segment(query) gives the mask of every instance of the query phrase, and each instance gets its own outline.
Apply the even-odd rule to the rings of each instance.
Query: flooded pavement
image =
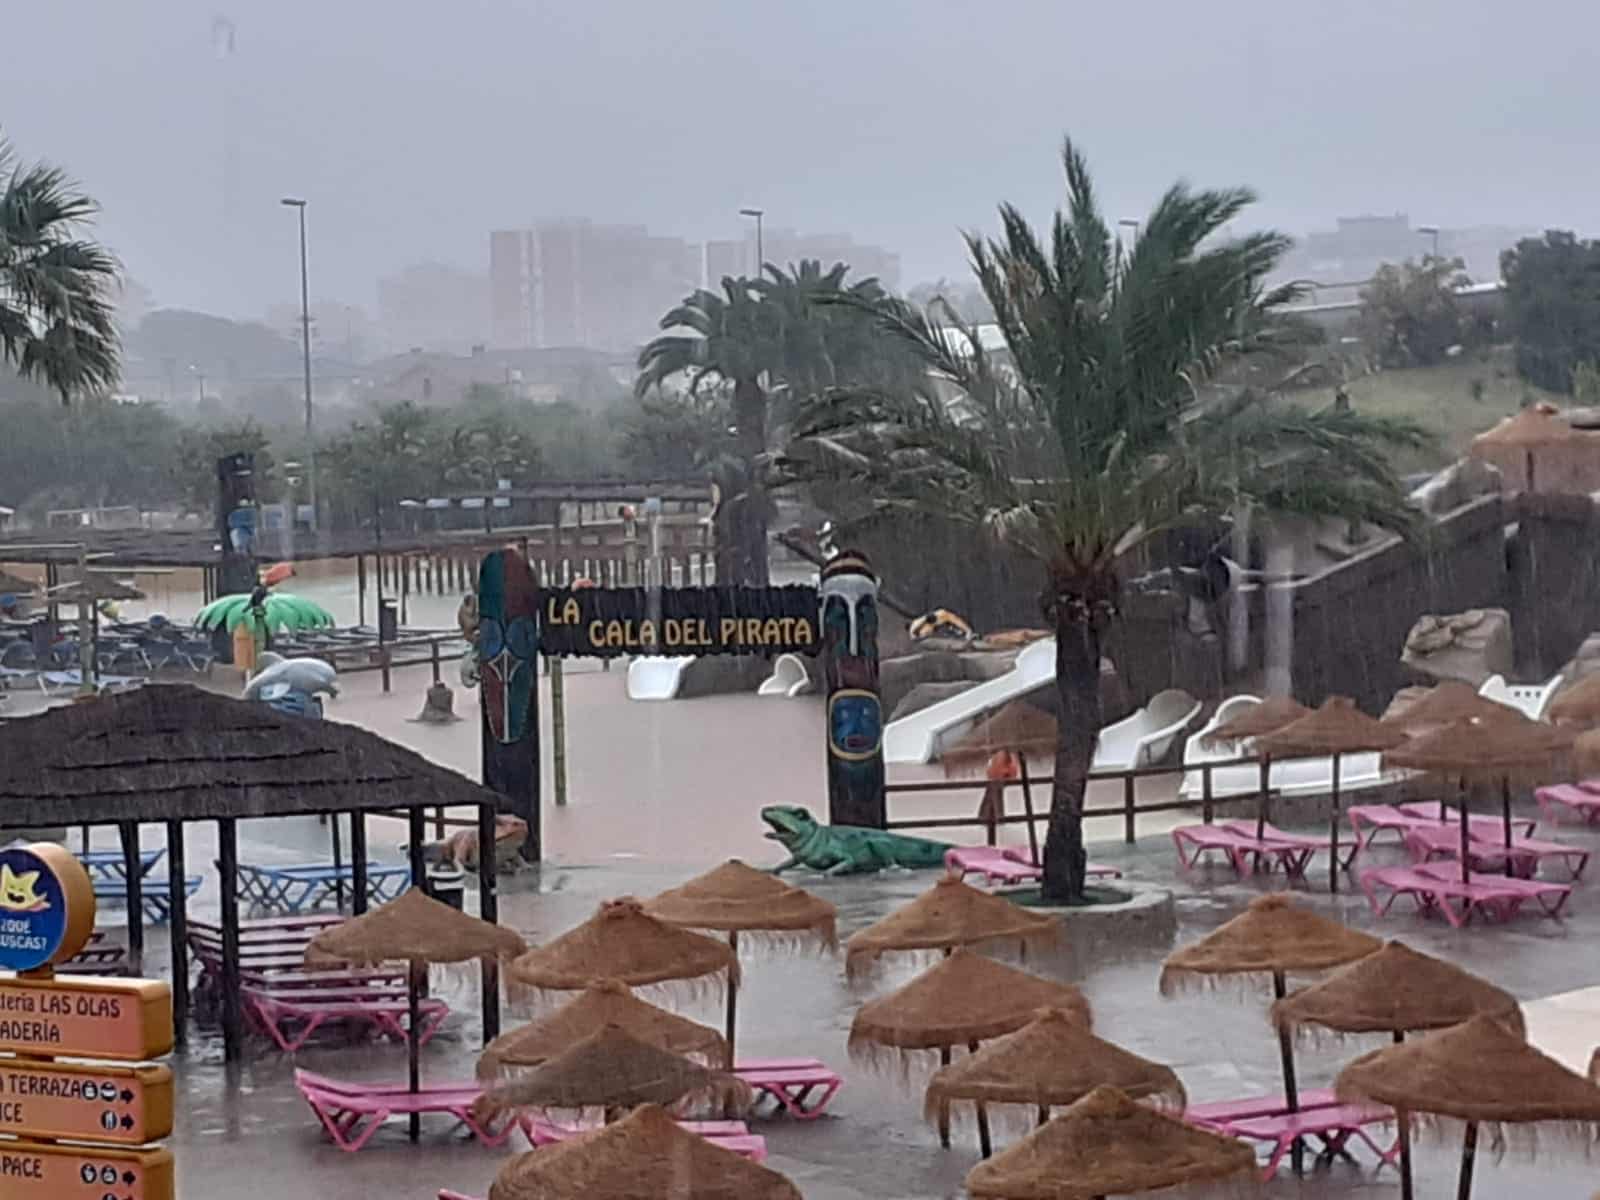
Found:
[[[441,1186],[481,1196],[506,1154],[460,1140],[435,1121],[413,1147],[397,1122],[358,1155],[343,1154],[326,1141],[291,1085],[294,1067],[362,1079],[401,1079],[406,1058],[398,1045],[311,1048],[289,1058],[252,1042],[252,1060],[234,1073],[223,1068],[216,1040],[203,1040],[175,1059],[181,1098],[176,1150],[183,1196],[238,1200],[270,1187],[272,1193],[343,1200],[432,1199]],[[837,958],[751,953],[741,1000],[740,1053],[753,1056],[815,1055],[841,1071],[847,1082],[824,1118],[810,1123],[779,1119],[761,1124],[774,1167],[793,1178],[808,1200],[959,1197],[962,1177],[978,1158],[972,1130],[958,1126],[955,1149],[943,1152],[921,1116],[921,1094],[898,1078],[856,1066],[844,1054],[848,1025],[858,1003],[911,977],[919,963],[900,960],[861,987],[851,987]],[[1159,962],[1171,944],[1095,944],[1078,939],[1029,967],[1080,984],[1092,1004],[1098,1034],[1175,1068],[1196,1101],[1276,1091],[1280,1072],[1264,994],[1226,990],[1162,999],[1155,989]],[[1581,887],[1565,922],[1525,918],[1508,927],[1456,929],[1406,914],[1375,921],[1359,897],[1330,898],[1315,882],[1302,895],[1321,912],[1453,960],[1528,999],[1593,984],[1600,975],[1589,947],[1600,932],[1600,910]],[[585,919],[605,897],[659,891],[706,864],[641,861],[584,866],[551,865],[506,882],[502,918],[535,942]],[[1215,928],[1268,885],[1216,872],[1177,877],[1166,839],[1147,838],[1138,848],[1096,847],[1096,857],[1119,863],[1133,880],[1178,885],[1178,942]],[[1479,1197],[1587,1198],[1600,1183],[1600,1170],[1554,1148],[1536,1164],[1486,1155],[1479,1163]],[[437,987],[458,1013],[424,1054],[425,1079],[469,1079],[479,1041],[474,978],[438,974]],[[803,882],[839,905],[842,937],[928,887],[931,873]],[[1296,1180],[1286,1171],[1265,1191],[1269,1197],[1370,1197],[1398,1195],[1393,1171],[1376,1171],[1370,1153],[1357,1150],[1358,1164],[1341,1163]],[[1343,1061],[1381,1042],[1354,1038],[1345,1044],[1307,1044],[1298,1051],[1302,1087],[1326,1086]],[[1423,1144],[1416,1155],[1419,1198],[1454,1197],[1454,1151]],[[313,822],[284,822],[274,853],[312,846],[324,835]],[[719,1024],[720,1008],[666,993],[658,999],[709,1024]],[[1596,835],[1564,830],[1563,837],[1600,847]],[[164,971],[157,945],[151,973]]]

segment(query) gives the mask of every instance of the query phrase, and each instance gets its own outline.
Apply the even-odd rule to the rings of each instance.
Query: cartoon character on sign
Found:
[[[539,646],[537,618],[537,585],[525,560],[509,551],[499,551],[485,557],[481,566],[477,608],[477,644],[476,661],[489,725],[495,739],[504,745],[521,741],[527,734],[532,692],[536,686],[536,657]]]
[[[878,647],[877,578],[863,555],[844,551],[828,561],[821,574],[819,598],[823,671],[827,696],[828,762],[830,819],[834,824],[881,826],[884,818],[883,805],[882,716],[878,676]]]
[[[41,872],[37,871],[13,872],[9,865],[0,865],[0,908],[8,912],[35,913],[47,911],[50,907],[48,899],[36,893]]]

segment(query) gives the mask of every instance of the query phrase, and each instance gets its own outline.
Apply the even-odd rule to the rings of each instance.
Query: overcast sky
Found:
[[[1058,141],[1069,130],[1090,153],[1111,216],[1135,216],[1178,174],[1204,184],[1250,183],[1261,192],[1258,220],[1298,232],[1352,213],[1407,211],[1415,223],[1555,225],[1596,233],[1600,193],[1600,8],[1570,0],[1342,0],[1312,5],[1270,0],[1095,4],[1071,0],[687,0],[222,0],[56,0],[3,5],[0,122],[21,153],[67,166],[105,206],[101,232],[161,303],[243,315],[298,298],[293,221],[277,199],[295,193],[311,201],[313,295],[372,306],[375,278],[409,262],[437,259],[485,269],[488,230],[566,214],[633,223],[696,239],[738,236],[740,205],[764,206],[770,222],[811,231],[844,230],[902,253],[905,284],[963,270],[960,228],[993,228],[994,203],[1006,198],[1043,217],[1059,196]]]

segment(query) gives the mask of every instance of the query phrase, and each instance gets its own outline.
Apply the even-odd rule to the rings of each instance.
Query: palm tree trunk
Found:
[[[1087,862],[1082,829],[1084,799],[1095,746],[1102,719],[1100,696],[1100,631],[1092,617],[1086,620],[1081,612],[1075,614],[1069,604],[1055,604],[1056,653],[1055,680],[1059,705],[1059,724],[1048,828],[1044,851],[1042,896],[1054,902],[1074,903],[1083,901]]]
[[[749,378],[734,382],[733,413],[743,477],[740,496],[723,499],[728,518],[718,527],[718,583],[764,586],[769,583],[767,510],[768,500],[758,460],[766,453],[767,397],[758,380]]]

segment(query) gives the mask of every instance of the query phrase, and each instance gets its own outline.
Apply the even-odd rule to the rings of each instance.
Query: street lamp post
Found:
[[[1431,237],[1431,257],[1437,260],[1439,256],[1439,242],[1440,228],[1434,225],[1417,226],[1416,232],[1421,235]]]
[[[1130,257],[1137,244],[1139,235],[1140,223],[1137,219],[1125,219],[1118,220],[1118,226],[1130,229],[1131,233],[1128,244],[1127,253]]]
[[[308,499],[311,510],[311,525],[314,530],[318,524],[316,473],[316,451],[314,439],[310,333],[306,215],[307,202],[302,198],[286,197],[281,200],[281,205],[296,209],[298,214],[302,310],[301,319],[302,332],[305,427],[307,442],[307,477]],[[290,522],[292,526],[297,514],[291,509]]]
[[[739,215],[754,219],[755,224],[757,251],[757,265],[756,276],[760,277],[764,269],[763,222],[764,210],[757,208],[740,208]]]

